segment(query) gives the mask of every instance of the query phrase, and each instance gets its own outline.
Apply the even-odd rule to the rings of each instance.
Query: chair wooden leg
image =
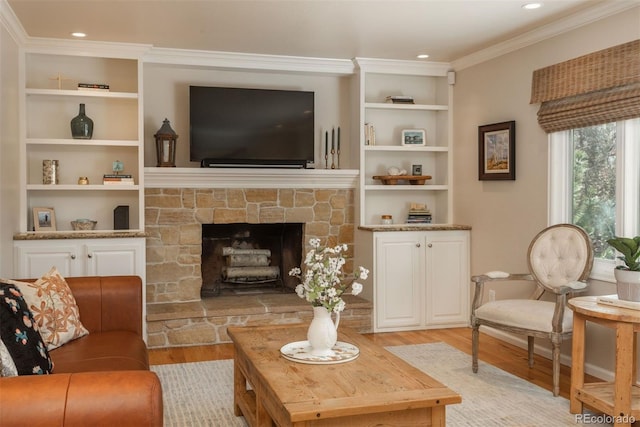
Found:
[[[533,336],[529,336],[527,337],[528,345],[528,365],[531,369],[534,365],[534,342],[535,338]]]
[[[472,330],[472,371],[477,374],[478,368],[478,361],[479,339],[479,325],[473,325]]]
[[[552,372],[553,378],[553,395],[558,396],[560,392],[560,342],[552,342],[552,352],[553,374]]]

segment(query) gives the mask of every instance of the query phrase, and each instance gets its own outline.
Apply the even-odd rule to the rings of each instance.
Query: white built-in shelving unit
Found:
[[[87,55],[84,50],[63,47],[39,46],[25,49],[21,63],[22,73],[20,120],[21,126],[21,175],[20,232],[29,233],[33,231],[32,209],[38,207],[54,208],[57,232],[72,231],[70,222],[81,217],[97,220],[96,232],[113,231],[113,209],[120,205],[128,205],[130,210],[130,230],[144,231],[144,195],[141,66],[139,49],[110,47],[102,50],[98,49]],[[93,138],[88,140],[72,139],[69,121],[78,114],[80,103],[86,105],[86,113],[94,122]],[[124,163],[124,173],[134,175],[135,186],[106,186],[102,184],[103,174],[112,173],[112,165],[116,159]],[[59,184],[45,185],[42,178],[43,160],[58,160]],[[107,83],[110,87],[110,91],[77,91],[77,83]],[[78,185],[78,177],[88,177],[89,185]]]
[[[451,125],[452,73],[448,64],[413,61],[398,61],[358,58],[354,61],[357,66],[358,84],[360,141],[359,146],[359,166],[360,174],[359,187],[358,216],[360,225],[379,224],[381,215],[385,214],[392,215],[395,223],[403,223],[406,219],[410,202],[426,204],[432,212],[434,223],[448,223],[451,219]],[[410,185],[406,182],[388,186],[377,180],[372,176],[387,175],[388,168],[393,166],[406,170],[410,176],[414,164],[422,165],[423,175],[433,176],[423,185]],[[401,139],[404,129],[423,129],[426,134],[426,146],[403,146]],[[386,96],[412,96],[415,104],[395,104],[385,102]],[[364,128],[367,123],[373,125],[375,132],[375,145],[366,145]]]

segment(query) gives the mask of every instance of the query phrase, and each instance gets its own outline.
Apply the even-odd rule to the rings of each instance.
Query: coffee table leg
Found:
[[[431,408],[431,426],[438,427],[444,427],[446,424],[446,412],[445,406],[436,406]]]
[[[271,418],[263,404],[263,398],[262,394],[259,390],[255,390],[256,394],[256,427],[272,427],[273,423]]]
[[[246,380],[239,367],[239,363],[236,357],[234,360],[234,414],[237,416],[241,416],[243,415],[239,405],[239,401],[241,400],[243,395],[246,391]]]

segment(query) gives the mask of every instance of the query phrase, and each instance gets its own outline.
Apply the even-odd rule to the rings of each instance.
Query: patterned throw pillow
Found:
[[[21,291],[36,322],[40,333],[49,350],[52,350],[70,341],[88,334],[88,330],[81,324],[79,311],[74,297],[65,279],[54,266],[48,273],[33,283],[23,282],[1,279],[3,282],[13,284]]]
[[[0,337],[14,364],[18,375],[48,374],[52,372],[53,365],[46,347],[37,329],[32,315],[21,293],[15,286],[10,284],[0,283]]]

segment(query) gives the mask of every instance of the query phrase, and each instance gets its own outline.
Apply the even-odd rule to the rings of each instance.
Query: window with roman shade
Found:
[[[640,117],[640,40],[636,40],[533,71],[531,104],[541,103],[538,113],[538,123],[548,133],[630,119]]]

